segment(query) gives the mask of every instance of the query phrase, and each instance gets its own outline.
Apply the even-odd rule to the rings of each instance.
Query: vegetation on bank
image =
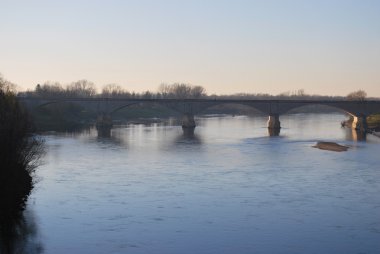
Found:
[[[27,112],[19,104],[14,92],[14,85],[0,77],[0,253],[12,253],[17,246],[12,245],[12,239],[17,238],[19,233],[18,227],[26,201],[33,187],[33,174],[39,159],[43,151],[42,140],[34,135],[34,127]]]
[[[302,89],[292,91],[288,91],[275,95],[264,93],[238,93],[226,95],[207,94],[206,89],[201,86],[194,86],[190,84],[183,83],[161,84],[156,91],[149,91],[139,92],[129,91],[121,86],[116,84],[108,84],[102,87],[100,93],[93,82],[86,80],[80,80],[64,85],[58,82],[46,82],[42,84],[37,84],[34,90],[19,93],[20,96],[27,97],[95,97],[118,98],[133,98],[156,99],[165,98],[180,99],[201,98],[224,99],[290,99],[325,100],[355,100],[362,101],[368,99],[365,91],[361,90],[355,91],[350,93],[346,96],[329,96],[308,94]],[[379,99],[377,98],[368,98],[371,99]]]
[[[370,131],[380,131],[380,114],[375,114],[367,117],[367,126]],[[351,127],[354,119],[351,115],[347,120],[342,122],[342,125],[347,127]]]
[[[375,114],[377,115],[372,115],[367,118],[367,123],[369,128],[372,129],[376,130],[380,130],[380,114]]]

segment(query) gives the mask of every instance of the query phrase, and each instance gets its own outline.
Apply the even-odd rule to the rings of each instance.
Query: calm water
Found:
[[[111,138],[98,138],[95,131],[87,132],[76,135],[46,135],[47,154],[44,165],[38,168],[39,183],[29,200],[27,215],[28,222],[36,225],[34,237],[28,240],[31,246],[38,245],[47,253],[263,253],[380,253],[380,138],[368,136],[366,142],[355,141],[350,130],[340,129],[340,121],[344,119],[343,115],[312,114],[281,117],[283,128],[279,137],[268,137],[265,117],[219,117],[199,119],[194,137],[184,137],[179,126],[141,125],[127,126],[114,129]],[[320,140],[337,142],[353,147],[347,152],[339,153],[320,150],[310,147]]]

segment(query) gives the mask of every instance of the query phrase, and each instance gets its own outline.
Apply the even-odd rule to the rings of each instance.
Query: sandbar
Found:
[[[337,144],[338,143],[330,142],[316,142],[318,143],[314,146],[312,147],[317,148],[318,148],[322,150],[327,150],[336,152],[340,152],[347,151],[349,147]]]

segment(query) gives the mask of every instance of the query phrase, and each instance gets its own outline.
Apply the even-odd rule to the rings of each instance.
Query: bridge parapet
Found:
[[[69,98],[67,97],[59,98],[18,97],[21,102],[29,107],[40,107],[52,104],[61,103],[76,103],[85,106],[90,104],[95,105],[99,108],[99,111],[112,112],[116,111],[122,108],[141,103],[154,103],[163,105],[178,112],[198,114],[204,110],[210,107],[221,104],[239,104],[252,107],[268,115],[275,114],[283,114],[292,109],[308,105],[315,105],[315,104],[331,106],[342,110],[353,115],[370,115],[376,113],[380,113],[380,101],[349,101],[341,100],[339,101],[333,100],[251,100],[219,99],[145,99],[127,98],[123,99],[117,98]]]

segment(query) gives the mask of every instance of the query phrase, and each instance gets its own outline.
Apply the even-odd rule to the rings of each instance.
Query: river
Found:
[[[37,170],[37,184],[29,199],[26,214],[27,222],[36,226],[33,236],[26,243],[43,253],[65,254],[70,253],[184,253],[290,253],[379,253],[380,247],[380,138],[368,135],[366,141],[358,141],[351,131],[340,127],[340,123],[346,116],[339,114],[296,114],[281,117],[282,130],[279,137],[269,137],[265,117],[227,116],[198,118],[194,136],[183,136],[181,127],[160,124],[119,126],[113,129],[111,138],[98,138],[95,130],[74,134],[47,133],[43,136],[46,142],[47,152],[43,164]],[[349,151],[340,153],[311,148],[318,141],[330,141],[349,146]]]

